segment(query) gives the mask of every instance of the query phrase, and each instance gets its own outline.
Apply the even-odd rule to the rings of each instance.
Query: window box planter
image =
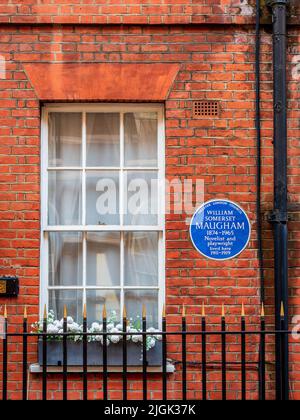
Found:
[[[63,345],[62,341],[47,341],[47,366],[62,366],[63,362]],[[68,341],[67,346],[67,356],[68,366],[82,366],[83,362],[83,346],[82,342],[78,342]],[[100,342],[91,342],[87,344],[88,358],[88,366],[103,366],[103,347]],[[121,366],[123,363],[123,344],[121,342],[117,344],[110,344],[107,348],[107,362],[108,366]],[[136,344],[132,342],[127,342],[127,366],[142,366],[142,348],[141,344]],[[156,346],[147,351],[147,362],[148,366],[161,366],[162,362],[162,342],[156,342]],[[43,342],[39,340],[38,347],[39,364],[43,365]]]

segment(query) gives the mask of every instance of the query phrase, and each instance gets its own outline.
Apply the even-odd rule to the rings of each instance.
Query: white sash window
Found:
[[[158,325],[164,294],[164,135],[163,107],[159,105],[78,105],[50,105],[44,107],[42,119],[42,175],[41,179],[42,199],[41,282],[41,308],[46,304],[48,308],[54,310],[57,318],[62,318],[64,305],[68,306],[68,313],[78,321],[82,319],[83,305],[86,301],[89,321],[101,320],[103,305],[106,304],[108,314],[114,310],[120,318],[125,303],[128,316],[134,318],[142,313],[142,304],[146,305],[149,324]]]

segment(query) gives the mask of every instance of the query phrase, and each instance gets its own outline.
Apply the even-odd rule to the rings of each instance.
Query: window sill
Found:
[[[29,367],[29,372],[35,374],[41,374],[43,371],[43,367],[38,364],[31,364]],[[60,366],[47,366],[47,373],[52,373],[54,374],[63,372],[63,368]],[[107,366],[107,371],[110,373],[123,373],[123,366]],[[86,370],[90,373],[99,373],[103,372],[103,366],[88,366]],[[142,373],[142,367],[136,366],[127,366],[127,373]],[[148,373],[162,373],[162,366],[150,366],[146,369]],[[68,373],[82,373],[83,371],[82,366],[68,366]],[[167,363],[167,373],[175,373],[175,367],[171,363]]]

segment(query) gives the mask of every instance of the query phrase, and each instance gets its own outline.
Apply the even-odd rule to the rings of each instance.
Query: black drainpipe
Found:
[[[284,325],[284,330],[288,330],[288,230],[287,223],[288,219],[287,208],[287,106],[286,83],[286,16],[287,0],[269,0],[269,5],[272,9],[273,25],[273,45],[274,99],[274,208],[270,215],[270,221],[274,227],[274,267],[275,271],[274,275],[275,279],[275,324],[277,331]],[[276,399],[287,400],[289,391],[288,370],[288,337],[287,333],[281,340],[279,336],[276,337]],[[284,313],[284,322],[281,324],[280,309],[283,303]]]
[[[256,14],[255,37],[255,71],[256,111],[255,115],[256,139],[257,162],[256,185],[256,214],[257,232],[258,254],[259,267],[260,289],[260,298],[261,304],[265,304],[265,292],[264,269],[263,247],[262,240],[262,231],[261,208],[261,121],[260,92],[261,92],[260,77],[261,72],[260,69],[260,16],[261,16],[260,9],[260,0],[256,0]],[[259,399],[264,400],[264,390],[262,372],[261,365],[262,367],[262,341],[260,337],[259,352]]]

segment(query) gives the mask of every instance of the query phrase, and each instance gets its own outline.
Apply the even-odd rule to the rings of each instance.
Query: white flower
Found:
[[[106,331],[107,333],[106,339],[107,346],[111,343],[116,344],[120,342],[123,338],[123,323],[119,322],[116,311],[112,311],[108,318]],[[139,327],[141,323],[139,315],[134,320],[130,317],[126,330],[127,334],[125,339],[134,343],[143,343],[143,336]],[[64,327],[64,319],[59,320],[55,319],[55,314],[53,310],[50,310],[47,316],[47,332],[52,339],[54,339],[56,335],[62,335]],[[69,316],[67,319],[67,332],[73,333],[67,338],[76,342],[82,340],[82,335],[77,335],[83,332],[83,326],[75,322],[73,318]],[[87,331],[88,333],[97,335],[88,335],[87,338],[88,342],[99,342],[103,345],[103,325],[95,321]],[[147,351],[154,347],[157,341],[162,339],[162,336],[159,330],[153,327],[149,327],[147,330],[146,345]],[[43,332],[44,319],[33,324],[34,332]]]
[[[103,346],[103,336],[101,335],[95,335],[97,336],[92,336],[90,341],[95,341],[100,342]],[[110,342],[108,338],[106,339],[107,347],[110,343]]]
[[[128,331],[131,333],[133,333],[132,337],[131,335],[131,340],[135,343],[142,342],[143,338],[142,335],[139,334],[133,334],[139,331],[133,328],[132,328]]]
[[[129,328],[129,332],[133,334],[133,335],[130,336],[132,341],[134,342],[132,343],[138,343],[139,341],[142,342],[143,340],[143,336],[140,334],[134,334],[140,331],[136,330],[138,329],[133,328]]]
[[[47,333],[52,334],[56,334],[60,331],[59,330],[56,326],[52,324],[48,324],[47,329]]]
[[[151,327],[147,329],[147,332],[152,333],[156,332],[157,330],[155,328]]]
[[[168,366],[168,372],[170,373],[174,373],[175,371],[175,366],[173,364],[169,363]]]
[[[108,323],[107,326],[107,331],[111,331],[114,327],[114,324],[112,323]]]
[[[149,348],[153,348],[155,346],[155,342],[156,342],[154,338],[153,337],[149,337],[148,340],[148,346]]]
[[[73,323],[68,325],[68,330],[71,332],[80,332],[80,326],[76,323],[75,322]]]
[[[140,341],[140,337],[137,335],[133,335],[131,339],[132,339],[132,342],[137,343]]]
[[[162,340],[162,335],[158,334],[156,334],[152,336],[157,340],[160,341]],[[157,333],[161,332],[157,329],[154,329],[155,334],[156,333]]]
[[[98,324],[100,323],[95,322],[93,323],[92,323],[90,332],[101,332],[103,328],[102,325]]]
[[[137,329],[130,327],[128,328],[128,332],[133,333],[137,333],[138,332]]]
[[[130,332],[131,328],[130,326],[127,326],[126,331],[128,334]],[[131,336],[127,334],[126,336],[126,340],[128,341],[131,340]]]
[[[156,340],[152,337],[147,337],[146,342],[146,349],[149,350],[155,346],[156,342]]]
[[[109,336],[109,338],[111,342],[116,344],[117,343],[121,340],[122,336],[118,335],[111,335],[113,336]],[[113,328],[112,328],[110,332],[113,333],[119,333],[120,331],[115,327]]]
[[[63,327],[62,323],[58,320],[54,320],[53,325],[59,329],[61,329]]]
[[[156,340],[161,340],[162,338],[162,336],[158,334],[154,334],[159,332],[159,330],[153,327],[151,327],[147,329],[147,332],[152,334],[151,336],[147,336],[147,337],[151,337],[155,339]]]
[[[118,344],[116,343],[120,342],[120,336],[119,336],[115,335],[117,336],[112,336],[110,337],[110,341],[115,344]]]
[[[119,333],[120,331],[117,327],[113,327],[110,332],[113,333]]]

